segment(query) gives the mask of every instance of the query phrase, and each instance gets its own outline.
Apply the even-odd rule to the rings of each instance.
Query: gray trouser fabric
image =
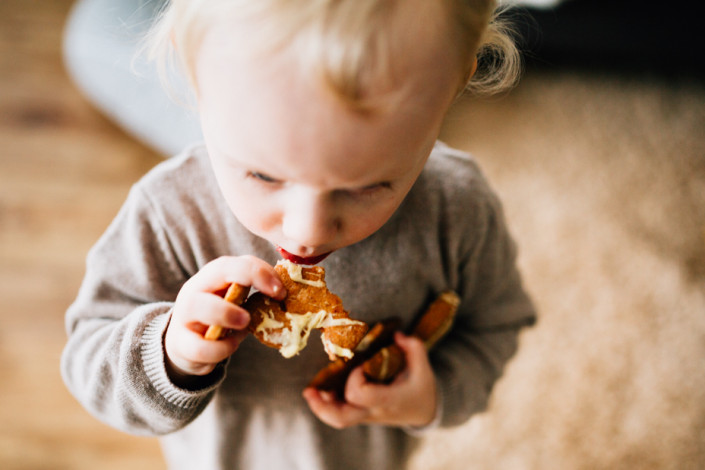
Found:
[[[64,58],[67,70],[81,91],[105,114],[132,135],[165,156],[176,154],[188,145],[202,140],[199,122],[193,107],[185,103],[186,99],[173,99],[160,82],[154,64],[149,63],[142,54],[138,56],[144,33],[149,29],[165,0],[80,0],[74,5],[65,29],[64,40]],[[176,90],[187,94],[188,87],[184,78],[175,74],[170,80]]]

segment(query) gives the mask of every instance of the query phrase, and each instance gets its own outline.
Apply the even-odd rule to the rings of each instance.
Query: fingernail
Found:
[[[284,289],[284,287],[281,281],[274,279],[276,280],[273,280],[270,286],[273,293],[273,297],[278,298],[282,296]]]

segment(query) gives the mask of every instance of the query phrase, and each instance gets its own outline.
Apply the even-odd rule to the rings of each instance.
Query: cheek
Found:
[[[354,243],[370,236],[378,230],[391,218],[401,201],[393,201],[386,204],[380,205],[374,208],[361,211],[356,211],[356,215],[347,218],[345,226],[346,236],[350,243]]]
[[[221,192],[228,206],[233,214],[244,227],[256,235],[264,237],[278,226],[281,219],[280,214],[274,208],[264,204],[262,200],[254,197],[245,191],[238,189],[238,185],[229,182],[219,178],[218,180]]]

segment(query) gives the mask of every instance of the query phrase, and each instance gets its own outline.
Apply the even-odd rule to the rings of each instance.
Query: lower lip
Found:
[[[301,257],[290,253],[281,247],[276,247],[277,251],[286,259],[296,264],[307,265],[314,265],[324,260],[331,252],[326,253],[321,255],[310,257]]]

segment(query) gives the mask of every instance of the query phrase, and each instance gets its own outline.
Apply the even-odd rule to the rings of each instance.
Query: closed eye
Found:
[[[352,191],[353,195],[367,196],[372,195],[387,189],[392,189],[392,184],[389,182],[382,182],[360,188]]]
[[[273,184],[281,182],[279,180],[263,173],[254,171],[250,171],[247,173],[247,177],[250,178],[266,183],[267,183]]]

